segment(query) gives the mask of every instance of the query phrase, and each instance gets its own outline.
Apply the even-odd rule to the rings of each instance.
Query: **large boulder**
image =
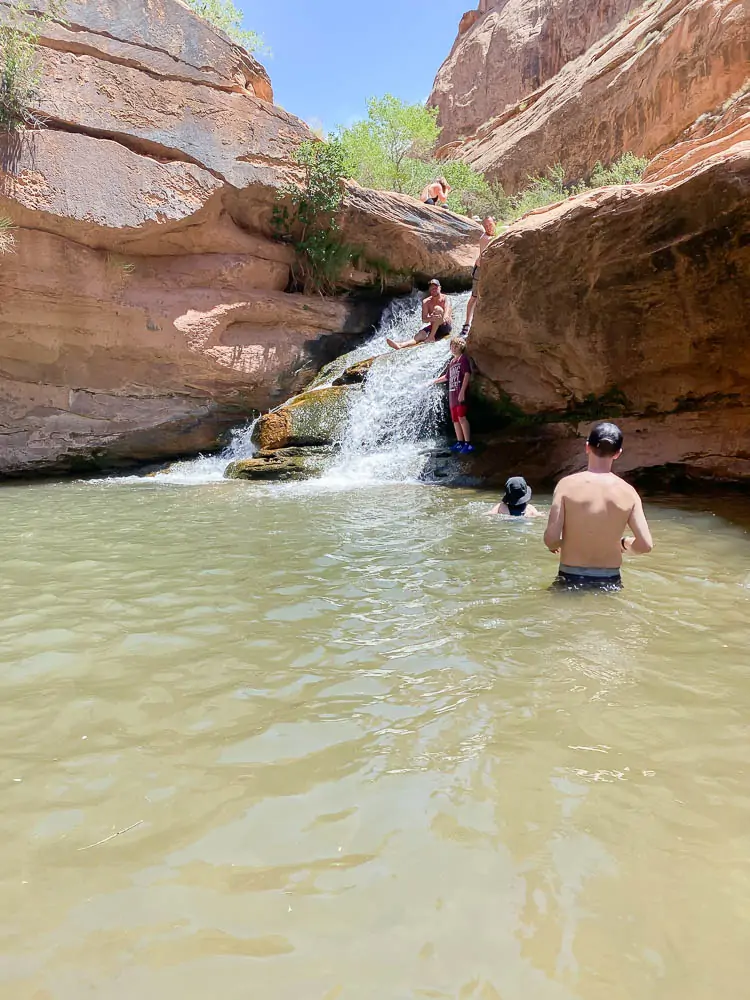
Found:
[[[480,301],[471,335],[471,353],[479,368],[478,387],[506,420],[533,420],[536,435],[544,421],[570,425],[610,414],[623,418],[641,444],[628,450],[634,461],[648,466],[681,463],[721,478],[746,478],[750,473],[750,452],[742,439],[749,426],[750,358],[747,351],[750,305],[750,121],[739,100],[724,118],[718,117],[711,132],[685,141],[651,165],[648,183],[587,193],[524,218],[491,245],[482,268]],[[550,467],[568,468],[545,431]]]
[[[452,50],[437,74],[428,103],[438,108],[442,142],[447,143],[470,135],[483,123],[517,102],[556,75],[566,63],[580,56],[596,41],[609,31],[628,13],[642,4],[641,0],[488,0],[480,9],[463,14]]]
[[[27,6],[32,10],[55,15],[41,26],[43,46],[84,55],[94,55],[102,60],[136,67],[161,78],[194,82],[228,91],[246,91],[265,101],[274,102],[271,82],[265,69],[255,58],[238,45],[232,44],[225,34],[203,21],[197,31],[195,14],[180,0],[65,0],[62,4],[57,0],[53,9],[50,0],[35,0]],[[7,9],[16,6],[16,0],[0,0],[0,19],[7,15]]]
[[[472,268],[477,256],[481,227],[470,219],[437,206],[428,206],[408,195],[366,189],[353,182],[348,182],[346,189],[342,222],[342,236],[348,242],[362,249],[368,260],[381,263],[385,270],[409,274],[424,283],[437,276],[447,290],[467,288],[470,284]]]
[[[361,390],[361,385],[344,385],[323,387],[302,393],[277,409],[263,416],[259,422],[256,434],[261,449],[274,450],[296,446],[313,446],[330,444],[335,441],[346,421],[349,406],[354,394]]]
[[[750,6],[743,0],[655,0],[643,5],[578,58],[565,64],[553,78],[506,109],[500,108],[465,141],[446,145],[441,155],[460,158],[499,182],[511,193],[526,184],[529,175],[545,172],[546,167],[561,161],[570,180],[587,176],[597,161],[610,162],[626,151],[648,157],[674,143],[686,127],[735,93],[747,77],[750,60]]]

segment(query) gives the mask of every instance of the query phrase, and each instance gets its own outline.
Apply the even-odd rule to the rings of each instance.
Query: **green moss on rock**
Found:
[[[336,439],[338,430],[346,421],[351,394],[360,391],[360,386],[355,385],[325,387],[303,393],[272,413],[261,418],[258,430],[258,440],[261,448],[275,450],[292,446],[324,445],[332,443]]]
[[[289,458],[279,459],[272,457],[253,457],[232,462],[225,471],[225,478],[232,479],[277,481],[301,479],[306,478],[309,474],[303,458]]]

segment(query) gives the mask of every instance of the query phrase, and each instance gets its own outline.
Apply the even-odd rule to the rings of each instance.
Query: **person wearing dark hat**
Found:
[[[415,336],[412,340],[399,343],[387,337],[386,343],[392,348],[397,350],[413,346],[419,343],[434,342],[450,335],[452,331],[452,307],[450,301],[442,291],[439,280],[434,278],[429,283],[428,294],[424,299],[422,305],[422,321],[425,325]]]
[[[530,503],[532,492],[525,479],[519,476],[509,478],[505,485],[505,491],[502,501],[494,506],[488,513],[495,515],[499,514],[517,517],[534,517],[541,516],[541,512]]]

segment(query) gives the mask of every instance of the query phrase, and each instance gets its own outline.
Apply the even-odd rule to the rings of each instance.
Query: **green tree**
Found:
[[[225,32],[233,40],[250,52],[268,52],[261,35],[243,27],[244,16],[231,0],[186,0],[187,4],[199,16]]]
[[[368,103],[368,117],[348,128],[339,127],[338,135],[346,155],[348,173],[368,186],[403,191],[408,189],[414,168],[410,161],[426,157],[437,142],[440,132],[437,122],[438,111],[421,104],[408,104],[389,94],[381,98],[369,98]]]

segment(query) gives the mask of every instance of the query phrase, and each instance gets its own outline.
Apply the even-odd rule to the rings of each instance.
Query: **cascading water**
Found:
[[[257,423],[256,419],[235,429],[231,434],[230,441],[226,448],[214,455],[201,455],[194,459],[174,463],[166,470],[151,477],[151,481],[188,485],[223,481],[225,471],[230,462],[240,459],[252,457],[257,449],[252,440],[252,436]]]
[[[426,463],[429,453],[436,445],[444,415],[445,388],[431,386],[430,382],[444,371],[450,356],[448,340],[404,351],[393,351],[386,345],[386,337],[401,341],[411,338],[419,327],[421,296],[401,303],[400,308],[394,309],[371,340],[358,351],[346,356],[344,367],[368,357],[377,356],[362,390],[353,396],[346,421],[340,430],[338,454],[324,475],[324,480],[332,484],[354,485],[411,480],[418,478]],[[468,295],[451,296],[455,327],[463,315]]]

